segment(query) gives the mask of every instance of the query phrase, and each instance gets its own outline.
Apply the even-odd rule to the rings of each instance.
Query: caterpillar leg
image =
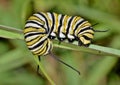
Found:
[[[37,65],[37,73],[39,76],[39,65]],[[39,62],[41,60],[39,55],[38,58]]]

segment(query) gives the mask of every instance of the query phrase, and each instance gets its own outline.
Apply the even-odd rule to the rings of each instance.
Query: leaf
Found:
[[[107,75],[111,70],[116,63],[118,59],[119,58],[114,57],[106,56],[103,58],[102,59],[102,60],[95,65],[94,64],[94,68],[92,68],[88,76],[87,81],[83,84],[86,85],[97,85],[100,80],[101,79]]]
[[[27,55],[27,53],[28,52],[18,49],[14,49],[16,50],[12,50],[1,56],[0,61],[0,66],[1,70],[0,71],[0,75],[3,71],[4,72],[17,67],[24,64],[25,63],[31,60],[24,57]],[[26,55],[22,56],[20,55],[23,53],[25,53]],[[16,63],[16,61],[17,61],[17,62]]]

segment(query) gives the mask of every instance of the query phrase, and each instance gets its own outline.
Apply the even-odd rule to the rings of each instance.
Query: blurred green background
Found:
[[[93,28],[102,30],[109,29],[109,31],[104,33],[95,33],[95,37],[93,41],[93,44],[101,45],[102,46],[109,47],[117,49],[120,49],[120,0],[0,0],[0,24],[13,27],[17,29],[24,29],[24,25],[27,18],[34,13],[38,11],[42,11],[46,12],[47,11],[65,14],[70,15],[77,15],[82,17],[91,22],[93,24],[98,23],[100,23]],[[120,59],[117,58],[113,56],[102,56],[86,53],[67,50],[66,49],[54,48],[53,51],[54,54],[59,57],[64,61],[68,63],[74,67],[80,70],[81,74],[80,76],[75,72],[67,67],[61,64],[49,56],[42,57],[42,62],[47,72],[56,84],[57,85],[120,85]],[[36,70],[37,66],[34,60],[33,56],[27,48],[24,41],[16,39],[10,39],[0,38],[0,85],[50,85],[49,83],[44,76],[40,75],[38,76],[36,72]]]

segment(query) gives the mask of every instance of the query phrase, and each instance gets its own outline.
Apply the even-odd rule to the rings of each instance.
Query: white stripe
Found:
[[[40,19],[44,21],[45,23],[44,27],[45,26],[46,29],[47,27],[45,18],[41,16],[42,15],[35,13],[37,14],[33,14],[36,16]],[[42,14],[46,17],[43,13]]]
[[[58,33],[60,38],[65,38],[66,36],[62,33],[63,23],[64,20],[62,20],[62,26],[60,28],[60,33]],[[59,14],[58,18],[58,22],[60,25],[60,20],[62,16],[62,14]],[[63,16],[63,18],[64,18],[64,17]]]
[[[55,32],[56,28],[56,18],[54,13],[53,12],[54,20],[54,25],[53,22],[53,21],[51,13],[49,13],[50,15],[50,17],[52,21],[52,23],[51,27],[53,24],[53,30],[50,35],[55,37],[56,36]]]
[[[29,41],[39,36],[40,35],[33,35],[31,36],[28,37],[24,39],[27,41]]]
[[[64,28],[66,31],[66,27],[64,27],[64,23],[65,19],[67,16],[66,14],[63,19],[62,24],[60,31],[60,33],[61,31],[62,33]],[[67,22],[66,24],[68,24]]]
[[[53,32],[52,31],[50,35],[55,37],[57,35]]]
[[[74,39],[75,37],[69,34],[66,36],[70,39]]]
[[[73,31],[74,30],[78,23],[84,20],[83,18],[80,18],[75,24],[73,27]]]
[[[26,36],[30,34],[39,33],[41,32],[27,32],[29,33],[25,33],[25,37]],[[40,34],[36,34],[34,35],[38,35]]]
[[[50,31],[53,23],[51,13],[48,12],[47,14],[49,19],[51,23],[49,23],[49,25]]]
[[[52,21],[52,18],[51,13],[47,12],[47,14],[50,20]]]
[[[55,23],[54,21],[54,25],[53,28],[54,26],[53,31],[54,33],[56,29],[57,29],[56,26],[57,25],[56,22],[56,18],[55,14],[57,13],[53,13],[54,19]]]
[[[85,33],[87,30],[84,31],[79,33],[80,34]],[[81,30],[86,28],[90,26],[85,26],[85,27],[81,29]],[[90,30],[90,29],[89,28],[89,30]]]
[[[74,36],[71,35],[70,32],[73,31],[72,28],[73,23],[76,17],[74,17],[70,25],[69,31],[67,37],[70,39],[74,39]]]
[[[39,41],[34,44],[28,47],[31,48],[32,48],[38,44],[43,41],[47,38],[49,37],[47,36],[43,36],[45,37],[42,37]]]
[[[85,23],[89,21],[85,21],[79,25],[78,28]],[[86,27],[80,28],[83,29],[87,27],[90,27],[88,26],[84,26]]]
[[[45,18],[41,16],[42,15],[35,13],[37,14],[33,14],[36,16],[40,19],[44,21],[45,23]]]
[[[43,44],[38,47],[30,51],[34,52],[40,49],[41,47],[42,49]],[[28,46],[28,48],[29,48],[29,47]]]
[[[48,54],[48,52],[52,49],[50,49],[52,45],[52,42],[50,40],[48,43],[48,47],[45,53],[44,54],[44,55]]]
[[[72,29],[72,24],[74,27],[73,23],[76,17],[74,17],[70,25],[69,32],[68,33],[70,36],[70,31],[74,31]]]
[[[60,24],[60,20],[62,16],[60,13],[58,16],[58,27]]]
[[[78,28],[79,28],[79,32],[82,28],[79,27],[85,23],[87,22],[85,21],[81,23],[75,31],[75,35],[77,35],[77,33],[76,33]]]
[[[71,18],[70,16],[67,20],[67,23],[65,24],[67,24],[65,28],[66,28],[67,31],[68,24]]]
[[[42,23],[36,20],[29,20],[27,21],[32,21],[37,23],[41,25],[44,25]]]
[[[34,23],[28,23],[24,26],[27,27],[31,27],[29,26],[37,28],[41,28],[42,27]]]
[[[60,33],[59,36],[61,38],[65,38],[66,36],[62,33]]]

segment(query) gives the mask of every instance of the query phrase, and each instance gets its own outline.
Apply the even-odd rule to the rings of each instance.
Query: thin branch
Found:
[[[38,64],[41,71],[47,79],[51,84],[52,85],[56,85],[54,82],[48,75],[44,69],[42,65],[41,61],[39,61],[38,56],[34,56],[34,58],[37,63]]]
[[[62,48],[70,50],[78,51],[85,52],[98,55],[111,56],[113,56],[120,57],[120,50],[107,47],[100,46],[92,44],[88,47],[78,46],[77,43],[78,42],[76,42],[69,44],[65,42],[60,43],[62,44],[56,44],[59,42],[55,40],[53,42],[54,44],[55,42],[54,47]]]
[[[2,25],[0,25],[0,29],[12,32],[17,33],[23,34],[21,33],[23,33],[22,30],[11,27]]]
[[[120,57],[120,50],[107,47],[100,46],[92,44],[87,48],[86,47],[82,47],[78,46],[77,42],[76,42],[69,44],[65,42],[61,42],[61,45],[60,43],[59,45],[57,40],[53,40],[54,45],[53,43],[54,47],[57,47],[71,50],[77,51],[86,52],[94,54],[101,55],[113,56]],[[21,34],[21,36],[23,36],[22,31],[23,30],[18,30],[18,29],[6,26],[0,25],[0,29],[5,30],[16,33],[17,34]]]

